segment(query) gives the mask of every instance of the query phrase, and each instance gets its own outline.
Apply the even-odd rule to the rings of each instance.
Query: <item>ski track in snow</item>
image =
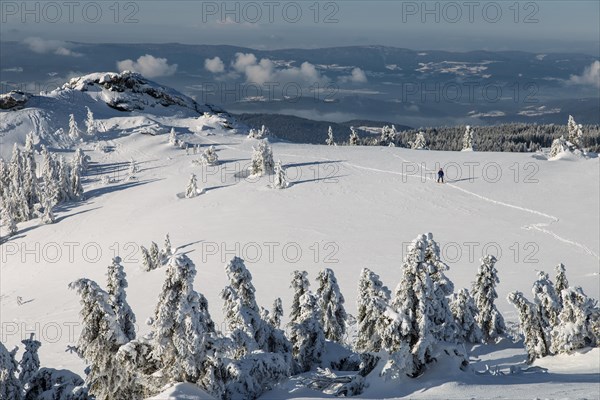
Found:
[[[587,254],[595,258],[600,260],[600,256],[583,244],[572,240],[567,239],[545,228],[554,223],[559,222],[559,218],[539,211],[492,199],[470,191],[454,184],[448,183],[445,185],[469,195],[490,203],[541,216],[553,220],[549,223],[539,223],[523,226],[522,229],[531,230],[535,230],[549,235],[557,240],[566,244],[580,248]],[[345,161],[341,162],[345,164],[358,169],[404,176],[406,177],[421,178],[420,176],[396,171],[385,170],[363,166]],[[393,153],[392,156],[398,158],[404,162],[411,163],[411,161],[405,159]],[[425,175],[425,179],[435,182],[435,179]],[[300,156],[289,154],[280,154],[284,156],[300,157]],[[314,157],[313,158],[331,161],[330,159]],[[431,171],[427,170],[425,172],[434,173],[437,171]]]

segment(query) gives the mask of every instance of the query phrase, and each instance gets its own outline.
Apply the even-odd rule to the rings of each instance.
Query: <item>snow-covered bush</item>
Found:
[[[198,189],[197,182],[197,178],[195,174],[191,174],[190,179],[187,185],[185,193],[185,198],[194,198],[198,196],[202,191]]]
[[[217,153],[214,147],[215,146],[210,146],[202,153],[201,158],[201,162],[206,165],[217,165],[219,161]]]
[[[274,173],[274,164],[272,150],[266,141],[260,141],[257,148],[253,148],[253,152],[251,165],[250,170],[251,175],[260,176],[265,175],[269,175]]]
[[[478,270],[475,280],[472,285],[472,295],[478,312],[476,319],[483,335],[483,340],[487,342],[494,341],[500,336],[504,334],[506,330],[504,319],[494,303],[497,297],[496,286],[499,282],[496,266],[497,259],[493,255],[488,255],[480,260],[481,264]]]
[[[268,128],[264,125],[263,124],[260,130],[250,129],[249,133],[247,137],[247,138],[252,139],[258,139],[260,140],[265,139],[272,136],[272,135]]]

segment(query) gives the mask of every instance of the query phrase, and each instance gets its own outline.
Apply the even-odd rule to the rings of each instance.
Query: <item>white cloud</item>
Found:
[[[348,76],[340,77],[340,81],[344,83],[346,82],[357,83],[366,83],[367,81],[367,77],[364,71],[358,67],[353,69],[350,76]]]
[[[135,61],[129,59],[120,61],[117,62],[117,67],[120,72],[126,71],[127,70],[139,73],[148,78],[173,75],[176,72],[178,65],[176,64],[169,65],[166,58],[157,58],[151,55],[147,54],[140,57]]]
[[[71,44],[63,41],[55,40],[48,40],[37,37],[31,37],[24,39],[24,43],[28,46],[31,51],[41,54],[53,53],[53,54],[65,56],[79,57],[83,54],[70,50]]]
[[[224,72],[224,64],[220,57],[216,57],[212,59],[206,59],[205,62],[205,69],[212,73],[220,73]]]
[[[313,64],[306,62],[302,63],[300,67],[289,67],[278,69],[276,63],[269,59],[261,59],[259,63],[254,54],[237,53],[236,58],[232,65],[237,72],[245,75],[246,81],[262,85],[266,83],[276,83],[282,85],[288,83],[296,83],[300,85],[311,85],[316,83],[325,84],[330,80],[321,74]]]
[[[600,88],[600,61],[594,61],[590,66],[585,68],[582,75],[572,75],[568,81],[575,84],[584,85],[593,85]]]

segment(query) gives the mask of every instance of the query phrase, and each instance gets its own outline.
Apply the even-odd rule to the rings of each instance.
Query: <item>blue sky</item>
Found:
[[[257,48],[306,48],[372,44],[421,49],[439,49],[462,51],[479,49],[506,50],[583,52],[596,55],[600,52],[600,1],[561,1],[416,1],[239,1],[120,1],[75,2],[69,7],[63,1],[29,2],[2,0],[1,40],[22,40],[33,35],[49,39],[89,42],[121,42],[154,43],[174,42],[196,44],[225,44]]]

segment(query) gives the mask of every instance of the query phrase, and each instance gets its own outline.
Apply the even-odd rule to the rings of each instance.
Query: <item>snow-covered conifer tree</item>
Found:
[[[28,390],[28,384],[40,367],[40,362],[38,354],[38,350],[42,343],[34,339],[34,333],[31,333],[29,339],[21,340],[25,347],[25,351],[19,364],[20,368],[19,379],[23,385],[24,389]]]
[[[169,134],[169,144],[176,147],[179,146],[179,140],[177,139],[177,135],[175,131],[175,128],[172,128]]]
[[[56,204],[56,200],[50,190],[44,192],[42,199],[43,213],[41,216],[42,223],[47,224],[51,224],[55,222],[55,216],[53,212],[53,209]]]
[[[291,324],[290,331],[290,340],[292,343],[293,355],[298,365],[300,371],[304,372],[308,371],[315,365],[319,365],[324,351],[325,341],[325,336],[322,325],[319,320],[319,308],[315,296],[308,292],[300,297],[300,312],[298,318],[298,322]]]
[[[453,299],[450,305],[455,321],[459,329],[459,339],[464,342],[475,343],[481,343],[483,336],[481,330],[476,320],[478,311],[474,301],[467,288],[463,288],[458,293],[453,295]]]
[[[161,251],[161,255],[164,261],[166,262],[173,254],[173,250],[170,238],[170,235],[167,233],[165,237],[163,249]]]
[[[508,294],[508,301],[516,307],[519,313],[520,328],[524,336],[524,345],[528,355],[528,362],[531,363],[537,358],[543,357],[549,354],[549,346],[546,341],[543,328],[538,313],[536,309],[536,305],[528,301],[521,292],[516,291]]]
[[[321,325],[323,328],[326,339],[336,342],[341,343],[346,331],[346,321],[347,315],[344,306],[345,300],[341,292],[333,270],[327,268],[319,272],[317,279],[319,285],[316,294],[317,304],[319,311]]]
[[[89,107],[86,107],[87,113],[86,121],[85,122],[87,133],[88,135],[92,136],[96,134],[97,132],[96,122],[95,121],[93,112],[91,111]]]
[[[274,164],[272,150],[266,141],[260,141],[257,148],[253,148],[253,152],[251,166],[250,171],[251,175],[261,176],[264,175],[269,175],[274,173]]]
[[[550,151],[550,158],[552,158],[556,157],[562,153],[569,151],[569,147],[567,141],[565,140],[563,136],[560,136],[562,137],[553,140]]]
[[[581,149],[583,144],[582,142],[583,136],[582,129],[582,125],[576,123],[573,117],[570,114],[569,117],[567,127],[568,135],[567,140],[576,149]]]
[[[359,283],[357,302],[358,306],[357,323],[358,323],[357,338],[355,345],[356,351],[365,352],[377,352],[381,350],[382,345],[381,332],[383,315],[387,309],[390,296],[390,291],[381,281],[379,275],[366,268],[361,271]]]
[[[16,349],[10,353],[0,341],[0,399],[5,400],[22,400],[22,390],[23,390],[21,382],[17,377],[17,363],[15,359],[15,355]]]
[[[546,338],[550,338],[550,332],[554,326],[558,323],[558,315],[561,310],[561,306],[555,290],[554,285],[550,280],[548,274],[543,271],[538,271],[538,279],[533,283],[532,292],[534,297],[534,301],[537,306],[537,310],[539,314],[540,320],[544,329]]]
[[[140,246],[140,249],[142,257],[142,265],[145,271],[150,271],[156,269],[157,266],[155,265],[153,260],[148,249],[143,246]]]
[[[556,274],[555,281],[555,289],[560,304],[562,305],[562,291],[568,288],[569,284],[566,275],[566,269],[564,264],[561,263],[555,267]]]
[[[187,185],[185,193],[185,197],[188,198],[193,198],[198,196],[199,194],[199,190],[197,184],[197,178],[195,174],[191,174],[190,179]]]
[[[81,132],[75,119],[75,118],[74,114],[70,114],[69,119],[69,136],[74,140],[79,140],[81,136]]]
[[[58,203],[71,200],[72,196],[71,189],[72,191],[72,184],[77,182],[71,181],[71,172],[69,166],[62,155],[58,157],[57,166],[56,177],[57,199]]]
[[[14,206],[12,197],[10,195],[4,202],[3,206],[1,211],[2,221],[6,228],[7,234],[8,237],[13,236],[17,233],[18,230],[16,220],[16,214],[15,216],[16,211]]]
[[[129,341],[135,339],[136,334],[135,329],[135,316],[127,301],[125,290],[128,286],[124,269],[121,263],[121,257],[115,257],[108,269],[107,275],[108,279],[107,285],[108,301],[114,312],[116,320],[119,325],[121,330]]]
[[[290,314],[290,324],[299,322],[298,318],[300,317],[300,298],[305,294],[309,292],[309,288],[310,284],[307,277],[308,273],[305,271],[297,271],[297,270],[292,273],[292,280],[290,286],[294,293]]]
[[[349,145],[355,146],[359,144],[359,140],[360,140],[359,136],[355,128],[350,126],[351,132],[349,139]]]
[[[77,169],[81,175],[88,171],[89,165],[89,156],[86,156],[82,149],[78,148],[75,152],[75,154],[72,161],[72,168]]]
[[[409,142],[410,146],[411,144],[411,149],[416,150],[428,150],[427,143],[423,132],[418,132],[416,135],[414,142]]]
[[[391,127],[386,125],[382,129],[381,136],[379,142],[380,146],[394,146],[394,145],[396,138],[397,133],[395,128],[396,127],[392,125]]]
[[[402,359],[402,365],[395,366],[396,369],[403,368],[405,373],[414,376],[420,375],[426,366],[433,358],[434,344],[441,340],[451,341],[455,339],[456,329],[446,296],[453,292],[453,284],[445,276],[443,272],[449,267],[440,260],[439,247],[429,232],[425,235],[420,235],[410,246],[402,267],[403,274],[401,280],[396,289],[389,309],[385,315],[384,328],[382,338],[384,348],[391,353],[403,352],[403,347],[407,347],[412,359],[407,361],[404,356],[398,357],[392,353],[392,360]]]
[[[241,258],[235,257],[227,264],[225,269],[230,282],[230,284],[222,291],[221,296],[224,301],[223,311],[226,325],[229,332],[236,343],[240,355],[245,355],[266,346],[268,333],[266,323],[261,319],[260,310],[255,299],[255,289],[252,283],[252,277]]]
[[[118,322],[109,300],[109,295],[94,282],[88,279],[79,279],[68,286],[80,294],[82,309],[80,314],[82,318],[82,327],[77,346],[78,352],[83,359],[89,364],[89,372],[86,377],[86,384],[89,389],[89,393],[99,400],[107,400],[118,398],[122,387],[121,379],[122,373],[119,366],[115,361],[115,356],[120,346],[128,341]]]
[[[268,321],[274,328],[279,329],[281,325],[281,320],[283,316],[284,311],[283,310],[282,301],[280,298],[276,298],[274,302],[270,313],[269,314],[269,319]]]
[[[152,241],[149,252],[151,260],[152,260],[153,269],[159,268],[163,263],[162,264],[162,259],[157,243],[153,242]]]
[[[290,185],[288,181],[287,180],[285,169],[284,169],[280,160],[278,160],[275,165],[274,169],[275,173],[274,179],[273,188],[278,189],[285,189],[289,187]]]
[[[471,126],[467,125],[463,139],[463,146],[462,151],[473,151],[475,150],[474,143],[473,130]]]
[[[81,183],[81,176],[79,170],[75,168],[71,168],[70,172],[70,176],[71,188],[70,186],[71,199],[75,200],[79,200],[83,199],[84,192],[83,187]]]
[[[478,312],[476,319],[483,335],[483,339],[487,342],[494,341],[501,335],[505,333],[506,329],[503,318],[494,303],[497,297],[496,286],[499,282],[496,266],[497,259],[493,255],[489,255],[481,259],[481,264],[479,268],[474,282],[472,286],[472,293]]]
[[[27,202],[27,205],[29,209],[29,215],[31,216],[34,210],[34,206],[39,200],[38,179],[36,170],[37,168],[34,151],[34,141],[33,132],[29,132],[26,137],[26,141],[24,150],[22,153],[22,161],[23,185],[22,189]]]
[[[326,140],[326,144],[330,146],[332,146],[336,145],[335,142],[333,134],[333,131],[331,126],[329,126],[328,131],[328,136]]]
[[[208,311],[208,304],[203,295],[194,291],[193,286],[196,270],[194,263],[185,255],[181,254],[171,258],[167,268],[165,281],[157,303],[151,325],[152,329],[152,357],[159,362],[161,368],[170,381],[179,382],[195,382],[202,376],[202,366],[208,353],[212,351],[215,330],[213,322]]]
[[[596,301],[586,296],[580,287],[567,288],[562,291],[562,309],[558,317],[559,322],[553,328],[551,333],[552,341],[551,347],[554,353],[566,353],[578,349],[586,347],[594,347],[600,345],[600,338],[595,330],[598,323],[598,310]]]

